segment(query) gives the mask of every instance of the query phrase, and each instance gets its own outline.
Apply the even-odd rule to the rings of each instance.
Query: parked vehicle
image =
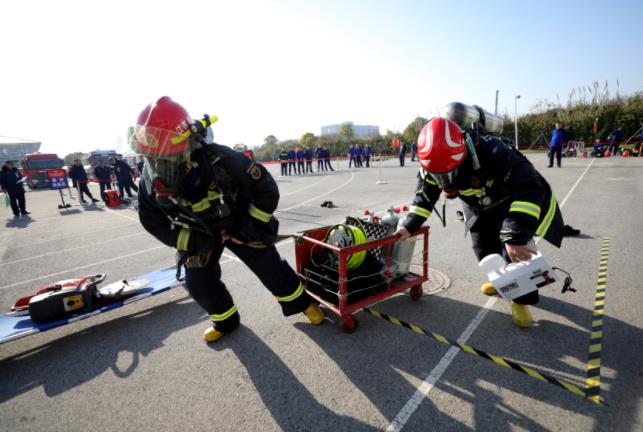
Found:
[[[63,167],[63,160],[59,158],[57,154],[53,153],[34,153],[30,154],[26,154],[24,158],[21,162],[22,168],[22,175],[27,178],[26,183],[30,189],[49,187],[49,180],[47,174],[47,170],[52,169],[59,169]]]

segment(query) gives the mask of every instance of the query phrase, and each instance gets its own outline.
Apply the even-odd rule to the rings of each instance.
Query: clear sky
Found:
[[[207,112],[221,117],[214,130],[217,143],[258,145],[271,133],[279,139],[299,138],[305,131],[319,135],[321,126],[350,120],[358,124],[378,124],[382,134],[388,129],[401,130],[417,116],[435,115],[444,104],[457,100],[494,110],[495,89],[500,90],[499,111],[513,115],[515,94],[520,94],[518,113],[525,113],[540,99],[565,102],[572,88],[607,80],[613,92],[618,79],[622,95],[643,90],[643,1],[438,1],[299,1],[291,0],[239,1],[141,1],[117,2],[20,0],[0,2],[0,135],[42,140],[42,151],[68,152],[113,148],[124,150],[126,130],[146,104],[166,94],[185,106],[195,118]]]

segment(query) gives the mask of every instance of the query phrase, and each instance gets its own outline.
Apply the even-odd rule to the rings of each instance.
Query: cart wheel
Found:
[[[352,333],[357,329],[359,321],[358,321],[357,317],[356,317],[352,315],[346,315],[342,317],[342,322],[341,326],[343,331],[346,333]]]
[[[409,293],[412,300],[416,301],[420,300],[423,294],[422,286],[420,285],[416,285],[411,288]]]

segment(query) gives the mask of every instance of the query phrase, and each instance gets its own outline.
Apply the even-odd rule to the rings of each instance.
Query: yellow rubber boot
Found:
[[[512,315],[512,319],[514,323],[518,326],[523,328],[530,327],[534,322],[530,312],[527,305],[518,304],[512,301],[511,303]]]
[[[203,340],[209,343],[215,342],[219,340],[220,338],[224,336],[224,334],[222,331],[218,330],[213,327],[209,327],[204,331],[203,336]]]
[[[490,282],[487,282],[481,285],[480,291],[485,294],[490,296],[496,294],[497,292],[495,288]]]
[[[319,325],[323,323],[325,318],[324,314],[316,304],[312,303],[302,312],[307,316],[311,323],[315,325]]]

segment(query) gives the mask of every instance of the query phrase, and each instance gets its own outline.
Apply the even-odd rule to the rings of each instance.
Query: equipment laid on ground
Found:
[[[106,204],[108,207],[112,208],[117,207],[121,205],[121,201],[119,196],[118,195],[117,191],[113,190],[106,190],[104,193]]]
[[[379,218],[368,221],[348,216],[343,224],[318,228],[295,234],[296,270],[305,283],[306,291],[315,299],[342,318],[342,329],[346,332],[353,332],[357,326],[357,320],[353,313],[367,306],[410,288],[410,296],[414,301],[422,297],[422,284],[428,280],[428,227],[423,227],[405,242],[399,242],[399,236],[393,235],[399,219],[392,211],[380,223]],[[422,267],[422,275],[416,274],[410,271],[410,266],[415,247],[416,237],[423,234]]]
[[[93,288],[104,279],[104,275],[97,275],[79,279],[73,279],[59,282],[40,289],[36,295],[24,297],[16,302],[11,312],[0,316],[0,344],[34,334],[62,326],[100,314],[166,291],[178,285],[175,278],[176,271],[174,265],[172,267],[146,274],[136,278],[113,283],[96,290],[97,300],[92,309],[88,310],[84,307],[68,311],[65,310],[65,317],[44,322],[37,322],[28,315],[29,304],[32,299],[44,293],[53,293],[62,292],[69,289],[72,295],[82,295],[82,287],[86,287],[85,292],[91,291],[89,285],[93,284]],[[78,306],[77,300],[86,300],[75,298],[71,306]],[[63,302],[55,305],[49,304],[55,311]],[[59,300],[65,295],[56,294]]]
[[[530,261],[524,261],[511,263],[507,264],[504,258],[498,254],[492,254],[485,257],[480,261],[479,265],[487,274],[490,283],[492,283],[496,290],[503,298],[511,300],[529,293],[549,284],[556,282],[558,278],[556,274],[545,260],[543,256],[539,252],[534,255]]]

